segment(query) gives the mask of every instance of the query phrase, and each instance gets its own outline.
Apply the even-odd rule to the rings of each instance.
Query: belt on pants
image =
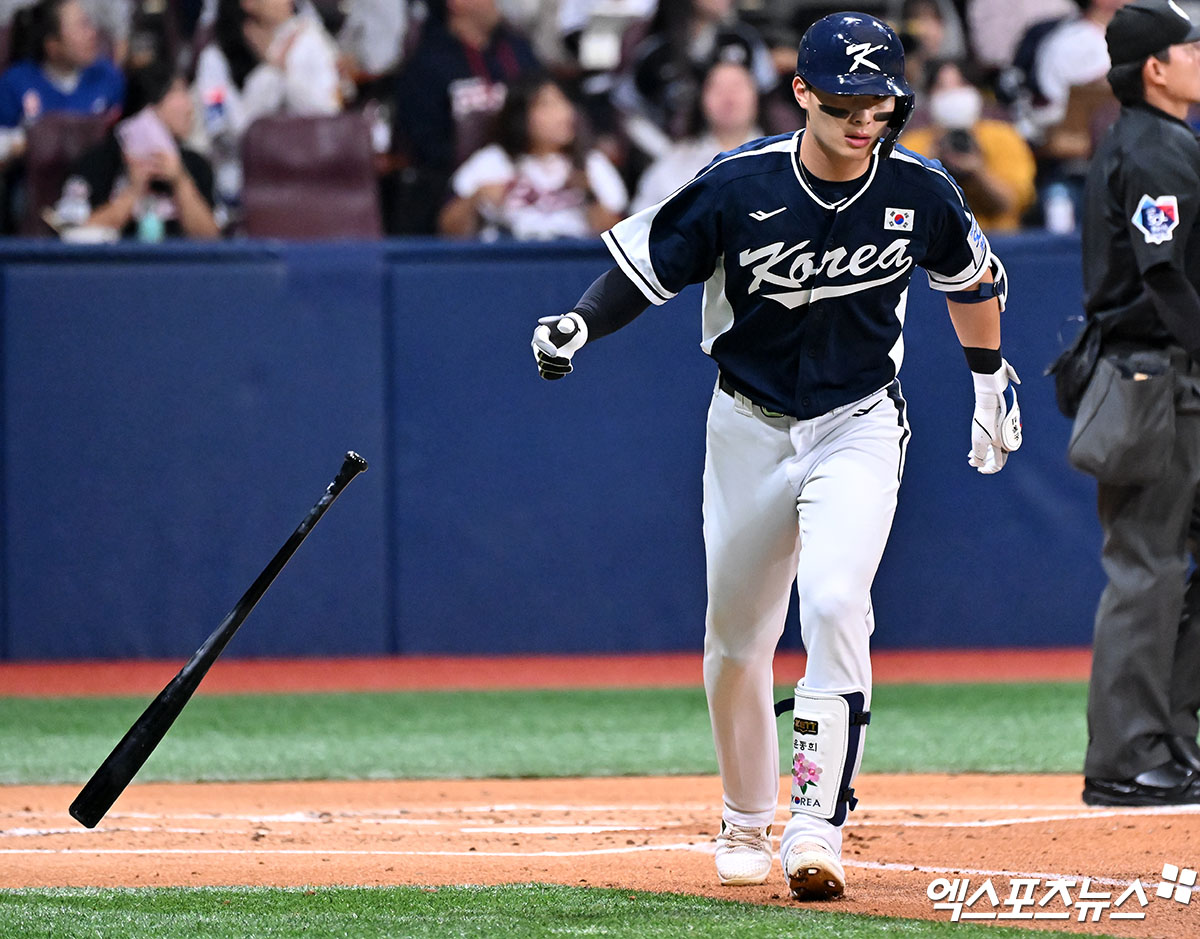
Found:
[[[760,410],[764,416],[775,418],[786,417],[791,416],[781,412],[769,409],[755,402],[743,393],[734,387],[727,379],[724,373],[719,373],[718,386],[721,391],[736,399],[739,395],[743,398],[750,404]]]

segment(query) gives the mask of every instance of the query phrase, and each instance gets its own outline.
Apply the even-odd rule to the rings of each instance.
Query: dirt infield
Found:
[[[93,832],[80,827],[65,814],[75,787],[0,787],[0,887],[61,886],[485,884],[530,881],[704,894],[767,904],[791,904],[778,869],[767,886],[723,889],[715,884],[711,857],[720,801],[719,781],[713,777],[553,780],[134,785]],[[1001,918],[1004,923],[1120,936],[1183,939],[1200,935],[1200,898],[1189,904],[1156,896],[1165,863],[1195,870],[1200,860],[1200,810],[1092,810],[1080,804],[1078,776],[872,775],[859,778],[860,806],[847,833],[845,856],[850,882],[846,898],[820,908],[848,912],[948,920],[952,912],[935,908],[926,891],[932,881],[969,879],[967,899],[990,880],[998,903],[985,894],[966,913],[1066,915],[1069,919]],[[1115,901],[1138,881],[1148,902],[1142,907],[1135,890],[1119,909],[1098,898],[1099,920],[1080,923],[1082,878],[1091,877],[1090,891]],[[1021,911],[1008,904],[1014,878],[1029,878],[1034,903]],[[1048,882],[1057,879],[1077,882],[1055,893]],[[1140,913],[1144,919],[1114,919],[1114,913]]]

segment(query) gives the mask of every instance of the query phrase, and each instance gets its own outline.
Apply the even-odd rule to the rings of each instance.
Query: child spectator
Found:
[[[548,78],[527,79],[511,87],[497,121],[497,141],[471,155],[454,174],[451,184],[454,195],[439,215],[439,230],[444,234],[460,236],[481,235],[487,239],[506,234],[521,241],[597,235],[619,221],[628,199],[624,184],[614,165],[599,151],[588,149],[579,131],[577,110],[556,81]]]
[[[64,200],[87,199],[92,209],[86,225],[117,230],[125,237],[138,237],[146,241],[157,241],[165,237],[216,238],[220,233],[213,212],[213,173],[206,159],[181,144],[193,127],[194,108],[186,80],[165,64],[156,63],[130,73],[126,119],[117,124],[104,141],[84,154],[73,168],[64,190]]]
[[[91,114],[118,113],[124,97],[124,78],[113,62],[100,57],[98,33],[79,0],[42,0],[34,6],[20,12],[15,30],[22,48],[17,51],[20,60],[0,76],[0,161],[22,156],[25,146],[24,128],[46,113],[64,111]]]
[[[907,148],[940,161],[962,188],[968,204],[983,229],[991,231],[1013,231],[1019,228],[1022,215],[1034,202],[1036,165],[1032,150],[1010,123],[982,118],[982,95],[978,88],[970,82],[957,62],[944,60],[930,65],[927,106],[931,124],[904,133],[900,142]]]
[[[665,198],[690,179],[719,153],[733,149],[762,135],[758,127],[759,97],[753,76],[743,65],[727,62],[718,62],[710,68],[702,86],[700,101],[688,137],[671,145],[667,152],[652,164],[641,178],[630,211],[636,212],[655,204]]]

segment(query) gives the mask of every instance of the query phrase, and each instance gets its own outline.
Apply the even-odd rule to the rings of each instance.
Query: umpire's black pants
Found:
[[[1092,668],[1087,711],[1089,740],[1084,768],[1085,777],[1125,780],[1171,759],[1163,738],[1169,734],[1196,736],[1200,691],[1200,577],[1193,575],[1189,584],[1189,534],[1200,488],[1200,368],[1181,352],[1171,355],[1176,371],[1176,442],[1164,476],[1148,485],[1134,487],[1099,484],[1098,509],[1104,537],[1101,562],[1108,579],[1096,613]]]

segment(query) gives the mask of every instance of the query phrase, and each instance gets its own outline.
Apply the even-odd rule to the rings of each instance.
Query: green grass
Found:
[[[308,695],[197,696],[139,774],[138,780],[211,780],[536,777],[715,773],[716,767],[703,692],[700,688],[624,690],[439,692]],[[876,688],[864,772],[1078,772],[1085,743],[1085,685],[1075,683],[883,686]],[[54,699],[0,698],[0,783],[80,783],[87,779],[148,702],[148,698]],[[781,753],[790,750],[788,721],[780,719]]]
[[[1031,935],[1064,939],[1071,934],[968,924],[858,916],[777,906],[768,907],[693,896],[537,885],[499,887],[387,888],[248,889],[26,890],[0,892],[0,919],[6,939],[83,939],[160,939],[167,936],[194,939],[291,939],[322,937],[442,939],[446,937],[602,936],[653,939],[752,936],[756,939],[861,939],[882,936],[970,939],[1028,939]]]
[[[348,778],[435,778],[714,773],[715,762],[702,689],[391,693],[314,695],[200,696],[193,700],[138,777],[138,781]],[[756,939],[868,939],[879,936],[1009,939],[1029,937],[1027,930],[959,923],[890,919],[664,894],[530,885],[510,887],[251,889],[0,890],[0,934],[6,939],[145,939],[172,936],[224,939],[324,937],[482,937],[504,939],[527,936],[702,937],[752,936]],[[864,771],[1077,772],[1083,758],[1085,689],[1082,684],[882,686],[876,689]],[[148,698],[0,699],[0,783],[82,783],[148,703]],[[788,746],[790,721],[780,719],[781,750]]]

